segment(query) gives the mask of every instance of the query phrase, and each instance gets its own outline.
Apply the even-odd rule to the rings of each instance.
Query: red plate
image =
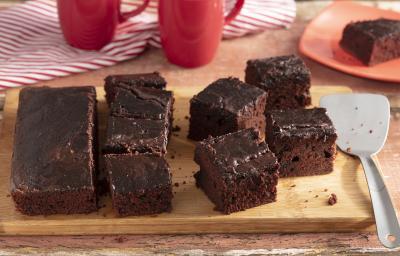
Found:
[[[301,53],[316,61],[333,68],[356,76],[373,79],[394,82],[400,82],[400,58],[386,62],[370,67],[366,66],[354,57],[340,48],[339,43],[345,25],[352,21],[364,20],[382,18],[387,18],[400,20],[400,13],[361,5],[350,2],[338,2],[333,3],[320,13],[306,28],[300,41],[299,49]]]

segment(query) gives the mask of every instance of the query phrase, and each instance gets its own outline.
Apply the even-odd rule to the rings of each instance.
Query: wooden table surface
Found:
[[[357,255],[365,253],[399,255],[399,250],[388,250],[381,246],[374,233],[324,233],[320,234],[251,234],[193,235],[144,235],[122,236],[72,236],[54,237],[50,236],[30,237],[0,237],[0,255],[46,255],[53,252],[59,255],[134,255],[163,254],[182,255],[214,255],[218,254],[233,255],[282,255],[289,254],[330,255],[335,253],[349,255]],[[135,60],[127,61],[115,66],[96,71],[55,80],[39,84],[44,85],[58,86],[86,84],[102,85],[102,78],[109,74],[143,72],[158,70],[166,77],[169,83],[175,83],[184,86],[191,86],[194,77],[199,78],[206,85],[217,78],[235,74],[242,74],[246,59],[284,54],[297,53],[297,45],[302,32],[309,21],[313,17],[326,5],[329,1],[315,1],[298,3],[298,16],[296,21],[290,29],[286,30],[267,31],[263,33],[233,40],[223,41],[215,60],[210,64],[202,68],[185,70],[170,64],[165,59],[161,50],[151,49]],[[390,98],[392,112],[390,134],[387,142],[382,152],[378,156],[386,182],[397,209],[400,210],[400,175],[396,175],[400,168],[400,84],[379,82],[355,77],[330,69],[306,58],[306,63],[311,68],[313,85],[343,85],[351,87],[355,92],[363,92],[382,93]],[[367,2],[367,4],[399,10],[399,2],[387,1]],[[0,97],[0,110],[4,98]]]

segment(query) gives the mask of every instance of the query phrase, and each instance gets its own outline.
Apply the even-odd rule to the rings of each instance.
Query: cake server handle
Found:
[[[381,174],[374,161],[371,156],[359,156],[360,159],[363,166],[370,193],[373,208],[375,219],[378,236],[379,239],[384,246],[388,248],[395,248],[400,246],[400,227],[395,210],[388,191],[386,187]]]

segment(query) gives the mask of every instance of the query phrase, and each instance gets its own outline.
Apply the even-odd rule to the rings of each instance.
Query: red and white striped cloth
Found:
[[[69,46],[64,40],[59,26],[55,0],[31,0],[0,11],[0,90],[18,86],[34,84],[41,81],[102,68],[135,57],[144,51],[148,45],[160,48],[160,41],[157,22],[157,1],[152,1],[147,9],[141,14],[118,26],[115,37],[112,42],[99,51],[84,51]],[[296,12],[295,0],[246,0],[244,7],[234,21],[224,27],[223,38],[231,38],[268,29],[287,28],[293,22]],[[133,8],[141,1],[135,0],[124,4],[122,8]],[[234,4],[235,0],[227,0],[226,8],[228,9]]]

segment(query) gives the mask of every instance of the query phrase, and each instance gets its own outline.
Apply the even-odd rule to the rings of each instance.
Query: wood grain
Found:
[[[34,234],[136,234],[221,233],[243,232],[247,233],[268,232],[312,232],[352,231],[370,228],[373,222],[369,196],[362,169],[358,161],[342,153],[338,153],[334,172],[328,175],[296,178],[280,178],[278,189],[278,202],[254,208],[227,216],[214,211],[212,204],[200,189],[196,188],[192,174],[199,169],[193,160],[194,142],[186,139],[188,120],[184,117],[188,115],[189,99],[203,87],[191,87],[184,90],[171,86],[175,93],[175,125],[182,127],[181,131],[173,136],[169,146],[167,158],[171,166],[173,174],[173,183],[179,183],[174,189],[173,213],[154,216],[116,218],[109,198],[102,198],[101,203],[106,205],[99,212],[87,215],[61,215],[29,217],[22,215],[15,211],[12,200],[8,195],[13,132],[18,100],[19,89],[8,91],[4,114],[5,116],[3,131],[0,142],[3,146],[0,152],[0,187],[0,216],[0,233],[21,235]],[[320,96],[333,93],[350,92],[346,87],[312,87],[312,94],[315,105],[319,100]],[[104,99],[104,90],[98,86],[100,135],[104,134],[107,109]],[[332,192],[339,197],[339,202],[333,206],[328,206],[327,199]]]

